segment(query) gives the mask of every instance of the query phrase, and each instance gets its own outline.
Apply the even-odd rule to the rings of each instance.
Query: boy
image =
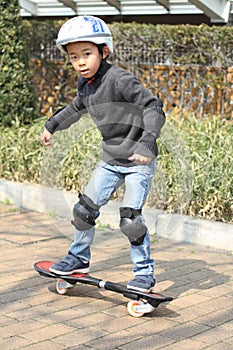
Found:
[[[68,55],[74,69],[81,77],[78,82],[78,94],[70,104],[58,111],[46,122],[44,131],[41,137],[41,142],[46,146],[51,146],[51,137],[54,132],[65,129],[79,120],[81,116],[87,109],[102,134],[102,158],[90,180],[83,194],[79,194],[79,201],[74,205],[73,212],[74,219],[72,223],[75,227],[75,239],[69,248],[68,255],[58,263],[53,264],[50,269],[54,273],[68,275],[77,272],[88,273],[91,255],[90,247],[94,237],[95,229],[95,221],[99,214],[100,207],[106,204],[112,194],[121,184],[125,182],[125,192],[122,206],[120,210],[120,229],[130,241],[130,254],[134,267],[134,278],[128,283],[127,288],[148,292],[155,286],[154,267],[154,261],[150,256],[150,240],[148,231],[141,212],[149,191],[155,170],[156,159],[158,152],[156,140],[165,121],[165,117],[162,107],[162,102],[141,85],[135,76],[121,68],[107,63],[106,59],[113,51],[113,44],[111,32],[105,22],[95,16],[77,16],[67,21],[60,29],[56,43],[59,49]]]

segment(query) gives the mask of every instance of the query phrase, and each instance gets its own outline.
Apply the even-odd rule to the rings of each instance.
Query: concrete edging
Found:
[[[225,223],[209,221],[192,217],[175,214],[167,214],[159,210],[155,210],[150,208],[144,208],[143,212],[146,222],[151,234],[155,233],[159,236],[181,242],[193,243],[197,244],[226,250],[233,251],[233,225]],[[11,202],[23,208],[40,212],[47,212],[48,216],[56,214],[62,217],[71,218],[73,205],[77,200],[77,195],[62,190],[58,190],[38,185],[13,182],[5,180],[0,180],[0,201],[3,202],[6,198]],[[101,213],[99,219],[100,223],[104,225],[109,225],[113,228],[118,228],[119,222],[119,210],[120,204],[116,202],[110,201],[107,205],[101,208]]]

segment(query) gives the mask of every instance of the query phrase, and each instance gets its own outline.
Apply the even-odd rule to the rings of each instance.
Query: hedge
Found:
[[[7,1],[0,1],[0,45],[1,49],[0,66],[0,123],[3,125],[22,124],[30,122],[35,118],[36,112],[36,104],[37,100],[32,81],[32,76],[29,67],[29,60],[28,51],[25,47],[23,32],[22,20],[20,16],[20,8],[17,0],[11,0]]]
[[[210,26],[203,24],[198,26],[192,25],[162,25],[142,24],[134,23],[113,23],[109,25],[113,35],[114,43],[114,53],[112,56],[112,60],[117,63],[124,64],[154,64],[158,63],[163,64],[196,64],[219,67],[228,67],[233,65],[233,27],[227,26]],[[49,20],[43,21],[29,20],[24,20],[24,34],[27,39],[27,49],[32,58],[41,59],[55,59],[59,58],[64,59],[55,45],[55,40],[59,29],[66,20]]]

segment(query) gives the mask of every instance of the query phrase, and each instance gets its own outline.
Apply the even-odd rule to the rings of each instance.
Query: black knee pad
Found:
[[[79,194],[79,202],[77,202],[74,206],[73,210],[73,214],[74,220],[70,222],[75,226],[75,228],[81,231],[84,231],[89,229],[94,226],[95,226],[95,220],[99,215],[99,209],[100,207],[95,204],[94,203],[89,197],[83,194]]]
[[[142,244],[145,236],[147,232],[147,228],[143,222],[141,214],[141,209],[135,209],[127,207],[123,207],[121,208],[120,209],[120,215],[121,219],[120,224],[121,231],[126,235],[129,240],[131,244],[137,246]]]

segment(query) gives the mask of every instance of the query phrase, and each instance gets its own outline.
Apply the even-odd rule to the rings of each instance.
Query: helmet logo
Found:
[[[92,26],[93,33],[104,33],[105,31],[102,21],[100,19],[87,16],[85,16],[83,17],[84,21],[89,22]]]

